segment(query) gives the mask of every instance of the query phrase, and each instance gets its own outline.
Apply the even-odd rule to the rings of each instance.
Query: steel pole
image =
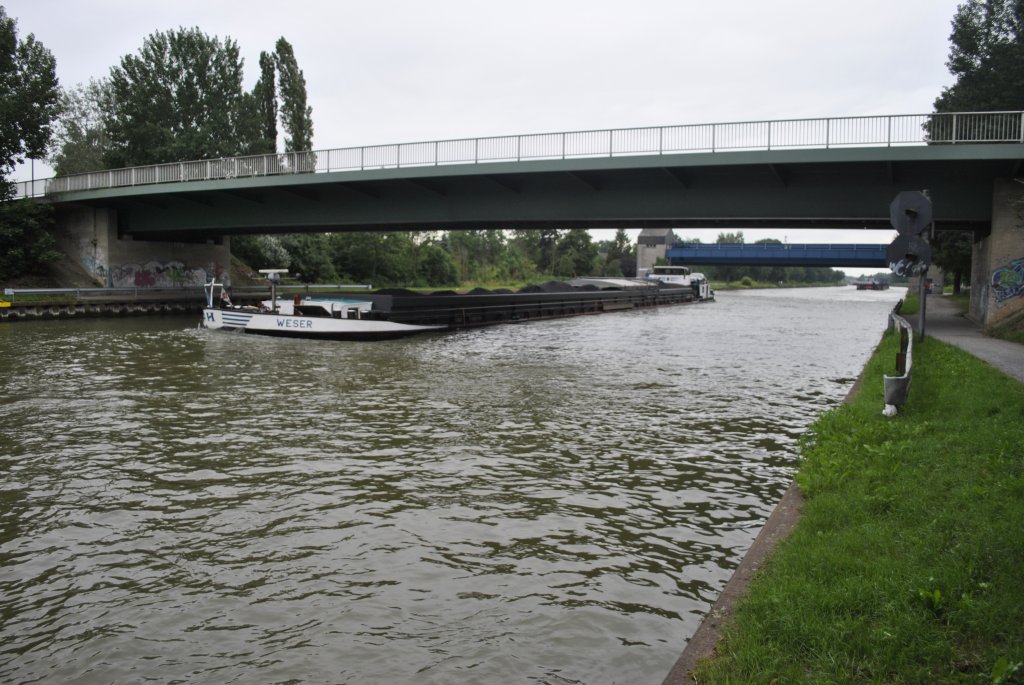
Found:
[[[926,330],[926,304],[927,300],[926,285],[927,268],[920,274],[919,287],[920,298],[919,313],[919,341],[923,341]]]

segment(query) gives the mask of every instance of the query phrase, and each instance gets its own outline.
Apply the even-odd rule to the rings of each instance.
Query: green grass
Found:
[[[1024,313],[1019,313],[989,330],[987,334],[1003,339],[1018,343],[1024,344]]]
[[[27,305],[25,304],[38,305],[72,304],[76,302],[75,296],[71,294],[18,294],[11,296],[3,296],[0,300],[16,304]]]
[[[888,334],[865,370],[862,388],[851,403],[822,415],[808,434],[803,449],[805,459],[796,479],[808,498],[798,526],[758,574],[715,656],[700,666],[697,682],[715,683],[1024,683],[1024,385],[1000,374],[973,357],[933,339],[915,347],[911,399],[896,418],[882,417],[882,375],[894,372],[896,337]]]

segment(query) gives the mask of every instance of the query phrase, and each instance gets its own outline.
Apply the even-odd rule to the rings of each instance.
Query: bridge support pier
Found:
[[[79,263],[100,287],[166,287],[201,286],[213,276],[229,285],[230,246],[229,238],[203,242],[178,242],[133,240],[131,236],[119,235],[116,210],[85,207],[65,207],[58,210],[56,238],[61,249]]]
[[[1024,183],[1015,179],[996,179],[994,183],[991,231],[989,235],[975,242],[972,257],[972,278],[969,317],[987,328],[995,326],[1024,311]]]

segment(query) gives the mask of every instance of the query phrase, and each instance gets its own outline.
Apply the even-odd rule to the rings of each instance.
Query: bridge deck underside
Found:
[[[449,230],[491,228],[653,227],[750,228],[754,227],[890,229],[888,209],[894,195],[901,190],[929,190],[934,203],[937,228],[986,232],[990,223],[993,179],[1018,173],[1021,161],[1006,153],[995,159],[945,158],[886,148],[841,155],[768,153],[740,155],[684,155],[636,158],[597,158],[396,169],[195,182],[64,194],[57,202],[117,209],[119,232],[143,239],[204,239],[218,235],[291,232],[388,230]]]

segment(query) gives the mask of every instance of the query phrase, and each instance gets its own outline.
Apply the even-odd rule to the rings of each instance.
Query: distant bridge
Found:
[[[666,251],[670,263],[688,265],[735,265],[853,267],[887,267],[886,245],[870,244],[725,244],[676,243]]]

